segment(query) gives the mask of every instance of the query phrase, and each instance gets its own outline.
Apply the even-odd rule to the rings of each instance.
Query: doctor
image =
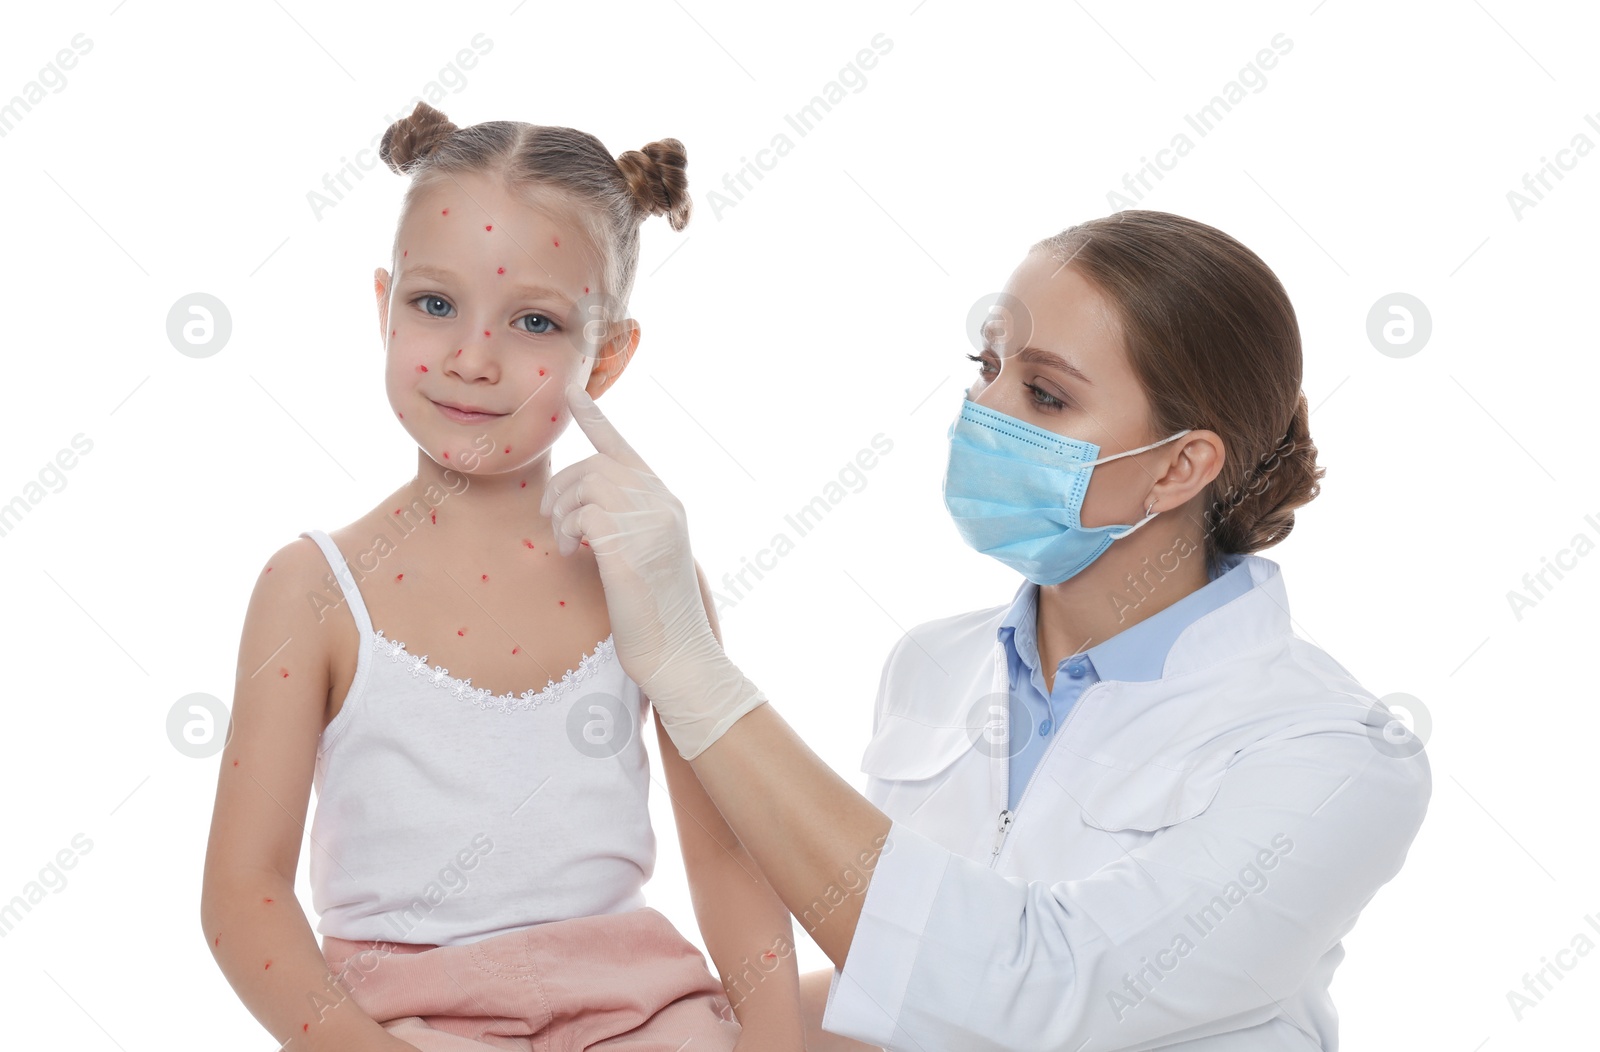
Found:
[[[1252,553],[1280,541],[1318,488],[1295,313],[1280,282],[1255,254],[1218,229],[1168,213],[1130,210],[1077,225],[1034,246],[1009,280],[951,430],[944,500],[963,540],[1022,575],[1009,602],[918,624],[893,647],[884,665],[863,769],[869,776],[865,799],[816,756],[723,650],[710,622],[710,592],[689,547],[684,509],[577,386],[568,390],[573,413],[599,452],[554,474],[542,504],[568,553],[585,539],[598,557],[620,661],[651,701],[668,733],[777,893],[835,965],[803,980],[812,999],[812,1048],[938,1050],[1296,1050],[1337,1048],[1337,1016],[1328,989],[1360,910],[1400,869],[1431,797],[1431,772],[1419,740],[1333,658],[1295,633],[1279,564]]]

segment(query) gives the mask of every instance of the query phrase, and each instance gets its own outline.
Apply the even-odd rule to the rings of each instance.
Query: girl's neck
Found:
[[[519,544],[528,539],[543,549],[554,545],[550,518],[539,513],[539,505],[550,476],[548,453],[521,471],[494,475],[469,473],[440,465],[419,449],[417,474],[395,493],[396,509],[409,509],[411,518],[424,517],[433,537],[454,546],[488,551],[501,544]]]

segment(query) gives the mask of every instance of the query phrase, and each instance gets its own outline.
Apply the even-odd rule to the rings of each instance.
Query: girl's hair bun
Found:
[[[379,147],[380,158],[399,174],[406,174],[439,148],[448,137],[459,129],[440,111],[419,100],[411,115],[394,122],[385,132]]]
[[[665,214],[673,230],[682,230],[689,220],[692,204],[687,189],[686,152],[682,142],[673,138],[667,138],[647,144],[640,150],[628,150],[618,157],[616,162],[641,210],[647,215]]]

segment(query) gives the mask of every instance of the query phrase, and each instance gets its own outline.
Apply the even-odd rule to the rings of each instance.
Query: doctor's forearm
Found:
[[[783,903],[838,968],[844,965],[873,870],[892,823],[814,753],[768,701],[748,712],[690,763],[707,792]]]

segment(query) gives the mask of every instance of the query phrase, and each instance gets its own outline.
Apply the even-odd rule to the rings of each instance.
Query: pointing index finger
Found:
[[[565,392],[573,418],[584,432],[598,452],[606,454],[623,463],[648,469],[643,461],[600,410],[595,402],[580,385],[569,384]]]

